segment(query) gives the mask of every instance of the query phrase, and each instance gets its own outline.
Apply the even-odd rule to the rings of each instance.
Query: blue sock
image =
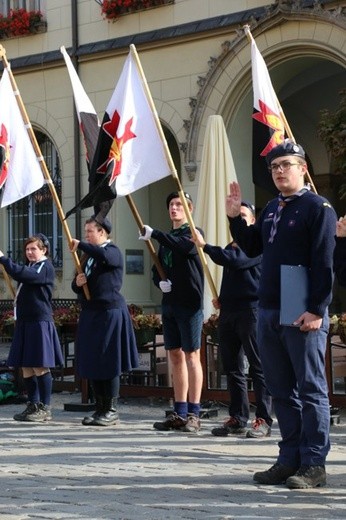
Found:
[[[181,417],[185,419],[186,419],[187,415],[187,402],[175,402],[174,407],[174,411]]]
[[[40,400],[44,405],[50,405],[52,389],[52,378],[50,370],[43,375],[38,377],[37,378]]]
[[[30,376],[32,377],[24,378],[24,383],[27,393],[28,397],[28,401],[31,403],[35,403],[35,404],[39,402],[39,397],[38,384],[37,377],[35,376]]]
[[[190,403],[189,401],[188,406],[188,414],[193,414],[199,417],[200,413],[200,403]]]

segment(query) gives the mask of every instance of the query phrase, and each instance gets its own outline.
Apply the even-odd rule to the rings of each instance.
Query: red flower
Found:
[[[151,7],[161,5],[163,5],[167,2],[164,0],[103,0],[101,10],[102,14],[104,14],[106,18],[114,21],[116,19],[122,14],[138,10],[143,10]]]
[[[0,31],[4,37],[15,36],[20,36],[31,33],[34,26],[42,20],[42,13],[39,11],[27,11],[24,9],[17,9],[15,10],[11,9],[8,17],[4,17],[0,14]]]

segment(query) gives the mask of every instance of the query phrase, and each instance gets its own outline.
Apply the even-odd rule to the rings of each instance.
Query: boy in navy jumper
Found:
[[[247,437],[256,438],[270,436],[271,432],[272,419],[270,415],[271,407],[271,399],[266,387],[260,360],[256,336],[258,307],[258,287],[261,270],[261,255],[250,259],[233,240],[225,249],[207,244],[200,233],[196,231],[197,237],[195,243],[204,250],[216,264],[223,266],[223,273],[219,298],[214,302],[214,306],[220,309],[218,336],[224,371],[227,375],[228,387],[230,395],[229,416],[222,426],[213,429],[212,434],[216,436],[226,436],[230,434],[241,434],[245,432]],[[248,394],[247,379],[244,368],[244,353],[249,363],[249,374],[253,381],[256,404],[256,418],[252,423],[252,427],[246,433],[246,428],[250,413]],[[240,214],[249,226],[255,222],[254,206],[242,200]]]
[[[230,221],[232,235],[241,248],[250,256],[263,255],[259,292],[258,344],[265,380],[272,399],[282,438],[279,444],[279,455],[276,462],[269,470],[255,473],[254,480],[259,483],[271,485],[285,483],[290,488],[308,488],[324,485],[326,481],[325,462],[330,447],[329,438],[330,413],[324,360],[329,326],[328,307],[332,298],[334,236],[337,216],[327,200],[311,192],[304,182],[307,165],[303,148],[290,140],[286,140],[267,154],[267,162],[275,184],[279,192],[279,197],[269,202],[254,225],[248,227],[240,217],[241,197],[240,186],[236,183],[231,183],[225,207]],[[280,325],[280,265],[305,265],[309,272],[309,291],[306,311],[297,317],[291,326]]]
[[[172,368],[174,395],[175,402],[173,413],[169,415],[165,421],[153,423],[156,430],[180,430],[190,432],[197,432],[200,428],[200,400],[202,388],[203,375],[200,354],[201,339],[203,320],[203,293],[204,281],[202,265],[196,248],[191,239],[191,232],[183,205],[177,192],[173,192],[167,197],[166,204],[172,224],[172,229],[168,234],[145,225],[145,234],[139,238],[146,240],[153,238],[159,242],[160,246],[158,255],[162,266],[167,276],[167,281],[161,281],[156,268],[153,268],[153,281],[161,290],[163,294],[162,303],[162,317],[165,348],[168,352]],[[193,208],[191,196],[185,194],[191,213]]]
[[[334,255],[334,260],[335,270],[336,276],[340,285],[346,287],[346,216],[340,218],[336,226],[336,245]]]

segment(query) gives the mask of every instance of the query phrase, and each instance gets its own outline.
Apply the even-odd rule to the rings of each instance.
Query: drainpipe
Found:
[[[75,206],[81,199],[81,181],[80,177],[81,175],[80,147],[79,122],[75,109],[74,112],[74,163],[75,197]],[[78,1],[71,1],[71,21],[72,53],[71,60],[78,74],[78,60],[77,56],[78,46]],[[81,237],[81,212],[77,212],[75,215],[75,237]]]

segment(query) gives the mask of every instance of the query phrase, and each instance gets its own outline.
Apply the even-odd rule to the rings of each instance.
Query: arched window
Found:
[[[8,242],[9,246],[8,255],[16,262],[24,263],[25,261],[23,248],[24,240],[28,237],[40,232],[45,234],[49,240],[50,244],[50,255],[54,265],[57,268],[62,268],[62,226],[50,191],[46,183],[41,189],[30,195],[7,207],[8,215]],[[57,151],[53,143],[46,135],[39,131],[35,131],[36,137],[57,193],[60,200],[61,198],[61,180],[59,158]]]

